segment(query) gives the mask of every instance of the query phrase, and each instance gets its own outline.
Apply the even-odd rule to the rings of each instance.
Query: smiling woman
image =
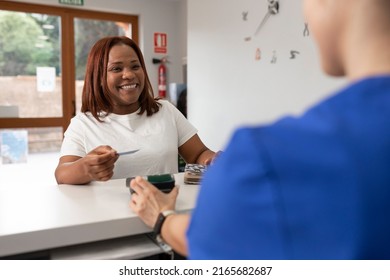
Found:
[[[124,36],[117,36],[113,37],[107,37],[97,41],[91,50],[88,58],[85,77],[85,82],[82,95],[82,105],[81,112],[91,112],[94,117],[99,120],[102,112],[106,114],[114,113],[122,115],[132,113],[141,108],[140,114],[146,111],[148,116],[152,115],[159,110],[159,105],[154,99],[153,90],[150,81],[146,72],[146,67],[142,53],[137,44],[129,38]],[[136,90],[129,91],[122,88],[135,83],[137,85]]]
[[[187,163],[195,163],[208,164],[216,154],[206,147],[197,135],[197,131],[173,105],[167,101],[154,98],[153,90],[147,73],[143,56],[137,44],[128,37],[118,36],[101,38],[92,48],[88,57],[83,91],[81,112],[73,118],[66,132],[61,151],[61,156],[55,174],[58,183],[77,184],[84,184],[94,180],[105,181],[114,178],[133,177],[137,175],[151,175],[178,172],[178,152]],[[118,151],[128,150],[139,150],[134,153],[119,157]]]
[[[113,113],[120,114],[127,114],[135,112],[139,107],[138,100],[144,88],[145,74],[142,66],[134,49],[124,44],[122,44],[113,46],[109,55],[107,77],[107,84],[113,103]]]

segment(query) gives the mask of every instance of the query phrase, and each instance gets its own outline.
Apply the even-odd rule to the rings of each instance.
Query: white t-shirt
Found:
[[[120,156],[115,165],[113,179],[130,177],[138,175],[150,175],[166,173],[178,173],[178,147],[182,145],[198,132],[196,128],[182,115],[180,111],[169,102],[164,100],[158,100],[162,105],[159,111],[151,116],[147,117],[146,112],[142,115],[138,115],[138,111],[134,113],[126,115],[109,114],[107,117],[102,118],[103,122],[98,122],[90,112],[77,114],[72,120],[64,135],[64,138],[61,149],[61,156],[70,155],[83,157],[89,152],[98,146],[103,145],[109,145],[118,152],[122,152],[136,149],[140,149],[136,153]]]

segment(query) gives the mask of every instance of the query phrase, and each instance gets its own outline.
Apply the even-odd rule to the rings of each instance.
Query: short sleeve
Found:
[[[70,124],[64,134],[63,142],[61,147],[60,156],[64,156],[68,155],[84,157],[87,154],[85,144],[85,129],[79,115],[77,115],[72,119]]]
[[[186,142],[198,132],[197,130],[184,116],[174,105],[167,101],[163,101],[162,103],[173,116],[174,118],[177,129],[178,135],[178,145],[180,146],[184,144]]]

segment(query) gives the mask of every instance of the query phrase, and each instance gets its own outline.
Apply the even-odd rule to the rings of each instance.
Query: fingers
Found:
[[[133,190],[135,194],[142,194],[142,192],[143,188],[140,186],[136,180],[137,179],[132,179],[130,183],[130,186]]]
[[[109,153],[114,154],[116,153],[116,149],[115,151],[111,146],[106,145],[103,145],[99,146],[92,150],[90,153],[101,155],[99,154],[105,154]]]
[[[169,195],[170,199],[175,200],[176,200],[179,193],[179,187],[180,186],[176,185],[175,186],[168,195]]]
[[[89,152],[86,156],[87,157],[91,160],[91,164],[97,165],[100,164],[111,161],[115,162],[119,157],[116,152],[117,151],[113,149],[109,146],[98,146],[98,147]]]
[[[96,171],[94,172],[93,173],[96,180],[102,181],[106,181],[112,178],[113,174],[114,174],[113,169],[114,169],[114,165],[113,165],[111,166],[110,166],[105,169],[100,168],[96,168]],[[94,169],[93,167],[92,170]]]
[[[179,186],[176,185],[171,191],[170,193],[165,193],[161,191],[152,184],[143,178],[138,176],[130,182],[130,186],[133,191],[132,200],[134,204],[142,202],[146,202],[151,203],[152,200],[157,204],[159,204],[163,210],[174,208],[175,204],[179,191]]]
[[[135,199],[134,194],[131,196],[130,207],[134,213],[139,214],[137,204]]]
[[[114,163],[118,160],[119,156],[118,154],[114,153],[115,154],[109,153],[105,153],[107,154],[103,154],[94,156],[94,158],[93,162],[90,162],[94,165],[104,165],[109,166],[114,165]]]
[[[110,179],[113,175],[113,173],[114,165],[109,166],[101,165],[89,165],[87,162],[84,166],[85,172],[90,178],[92,180],[102,181],[106,181]]]
[[[222,153],[222,151],[219,151],[215,153],[213,157],[207,158],[204,162],[205,165],[209,165],[214,163],[218,156],[219,157]]]
[[[151,198],[155,198],[157,189],[156,189],[154,185],[151,184],[143,178],[139,176],[135,177],[132,181],[131,179],[130,186],[134,192],[133,193],[131,197],[132,202],[134,206],[139,208],[135,209],[132,210],[138,213],[143,210],[146,206],[145,205],[147,201]]]
[[[112,178],[115,164],[119,157],[114,149],[109,146],[105,145],[106,146],[99,146],[93,150],[86,155],[83,160],[85,171],[92,180],[102,181],[106,181]]]
[[[149,182],[141,177],[138,176],[130,182],[130,186],[134,191],[131,196],[130,207],[143,221],[148,226],[152,227],[156,221],[158,216],[162,211],[175,208],[175,201],[178,194],[178,187],[176,187],[168,194],[162,192]]]
[[[206,165],[210,165],[211,164],[213,159],[211,158],[207,158],[204,162],[203,164]]]
[[[138,176],[130,182],[131,187],[136,191],[137,190],[140,192],[144,193],[153,192],[159,192],[159,190],[152,184],[141,176]]]

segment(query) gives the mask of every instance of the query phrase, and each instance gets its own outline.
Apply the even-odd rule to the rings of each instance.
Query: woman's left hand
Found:
[[[216,159],[222,152],[223,151],[219,151],[215,153],[214,154],[213,156],[208,158],[205,160],[204,161],[204,165],[208,165],[213,164]]]

